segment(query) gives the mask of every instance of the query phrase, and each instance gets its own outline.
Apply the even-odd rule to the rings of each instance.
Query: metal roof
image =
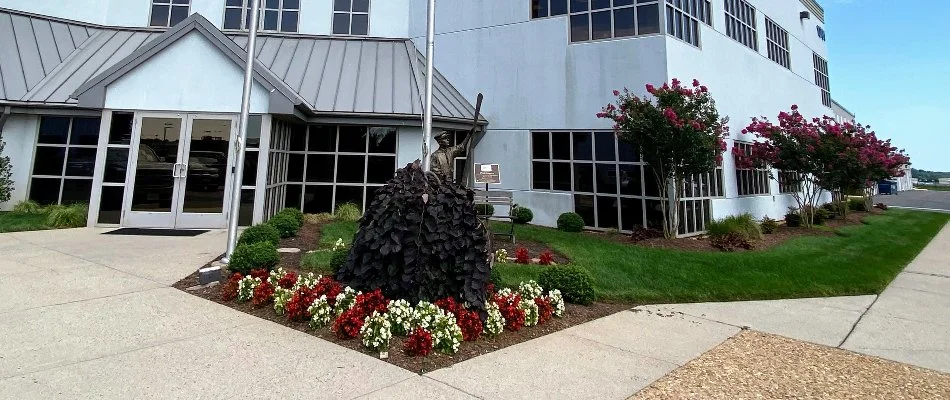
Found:
[[[100,108],[105,87],[191,31],[201,32],[224,53],[242,65],[246,57],[247,36],[243,35],[225,35],[199,14],[193,14],[183,22],[167,30],[103,27],[8,10],[0,9],[0,103],[14,104]],[[421,93],[424,82],[424,57],[408,39],[349,38],[296,35],[261,34],[258,39],[255,80],[281,93],[303,112],[314,115],[413,116],[422,114],[423,105]],[[444,76],[436,71],[434,78],[433,113],[435,118],[471,121],[475,109],[451,84]]]

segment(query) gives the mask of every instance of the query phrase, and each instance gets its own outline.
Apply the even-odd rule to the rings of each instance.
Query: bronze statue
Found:
[[[453,146],[452,143],[453,136],[451,132],[447,131],[443,131],[435,137],[439,146],[437,150],[432,153],[430,160],[430,165],[431,171],[438,175],[444,180],[455,180],[454,170],[455,164],[454,159],[461,157],[466,157],[468,147],[473,135],[469,135],[460,143]]]

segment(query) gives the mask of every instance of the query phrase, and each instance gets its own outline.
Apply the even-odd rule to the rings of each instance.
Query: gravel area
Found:
[[[666,376],[630,399],[886,399],[950,399],[950,375],[899,363],[862,355],[847,351],[753,331],[746,330]]]

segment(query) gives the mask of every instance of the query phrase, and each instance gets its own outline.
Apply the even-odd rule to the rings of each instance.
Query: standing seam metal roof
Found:
[[[281,89],[290,88],[297,96],[298,106],[313,114],[353,114],[422,115],[421,87],[424,81],[425,58],[408,39],[349,38],[263,34],[258,37],[256,58],[265,71],[282,82]],[[199,25],[205,29],[218,29],[200,15],[194,14],[179,25],[168,30],[102,27],[0,9],[0,103],[77,106],[77,90],[88,90],[89,86],[101,81],[110,82],[109,76],[147,50],[164,40],[177,40],[176,30],[189,29],[185,24]],[[436,71],[434,78],[433,113],[436,118],[473,119],[474,108],[451,84],[445,77]],[[242,58],[246,56],[247,36],[228,34],[227,38],[240,50]],[[220,31],[208,33],[202,32],[211,40],[224,36]]]

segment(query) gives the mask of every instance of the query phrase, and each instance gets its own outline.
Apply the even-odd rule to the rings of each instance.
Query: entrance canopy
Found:
[[[0,9],[0,83],[0,105],[100,109],[105,107],[105,93],[109,86],[193,32],[200,34],[229,59],[242,67],[246,59],[247,35],[224,33],[197,12],[176,26],[166,30],[105,27]],[[268,113],[294,116],[306,120],[331,117],[362,117],[420,120],[423,108],[424,58],[409,39],[352,38],[262,33],[259,38],[253,79],[269,93]],[[433,110],[435,122],[445,124],[472,123],[475,108],[437,71],[435,77]],[[155,85],[176,76],[155,76]]]

